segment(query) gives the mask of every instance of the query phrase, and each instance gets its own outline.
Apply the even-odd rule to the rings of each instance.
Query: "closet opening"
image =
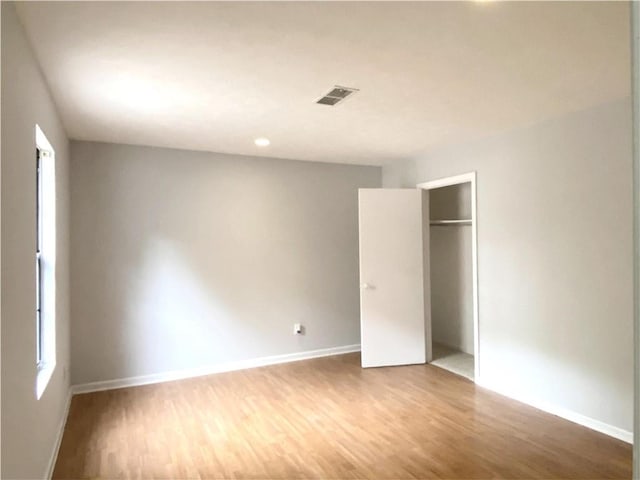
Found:
[[[479,373],[478,351],[476,231],[475,198],[475,173],[417,185],[427,191],[429,208],[423,212],[423,222],[428,222],[429,242],[425,242],[425,254],[430,260],[430,281],[431,313],[430,318],[431,364],[476,381]]]

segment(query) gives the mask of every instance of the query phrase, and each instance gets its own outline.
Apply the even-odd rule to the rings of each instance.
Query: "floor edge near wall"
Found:
[[[74,385],[71,387],[73,394],[86,393],[120,388],[138,386],[165,382],[239,370],[304,360],[323,357],[356,352],[360,352],[360,344],[343,346],[271,356],[218,364],[204,367],[132,377]]]
[[[537,409],[556,416],[617,439],[633,445],[633,432],[628,431],[623,429],[575,412],[565,408],[557,406],[541,400],[532,398],[515,391],[503,385],[485,381],[481,378],[476,381],[477,385],[486,389],[507,397]]]
[[[71,387],[71,395],[145,385],[165,382],[239,370],[279,364],[356,352],[360,352],[360,344],[353,344],[344,346],[258,358],[209,366],[200,368],[169,372],[75,385]],[[505,386],[485,381],[481,377],[474,382],[479,386],[540,410],[628,443],[633,444],[633,433],[606,423],[549,403],[528,397],[512,390]],[[62,437],[62,431],[66,422],[66,415],[60,433],[56,450]],[[51,469],[55,463],[54,458]]]

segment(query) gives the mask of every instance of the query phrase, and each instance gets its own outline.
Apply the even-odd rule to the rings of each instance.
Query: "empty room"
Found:
[[[420,2],[1,1],[1,260],[1,479],[638,479],[640,262],[639,2],[512,2],[486,1]]]

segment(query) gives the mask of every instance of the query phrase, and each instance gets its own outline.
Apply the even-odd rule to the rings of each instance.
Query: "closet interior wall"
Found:
[[[472,229],[471,222],[466,224],[452,225],[431,225],[430,233],[432,341],[474,355],[473,298]],[[430,216],[431,222],[440,220],[471,219],[471,183],[455,185],[429,190]]]

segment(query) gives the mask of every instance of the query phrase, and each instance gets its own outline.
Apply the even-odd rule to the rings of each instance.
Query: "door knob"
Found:
[[[360,287],[362,290],[371,289],[371,290],[376,288],[372,285],[367,283],[362,283],[360,286]]]

